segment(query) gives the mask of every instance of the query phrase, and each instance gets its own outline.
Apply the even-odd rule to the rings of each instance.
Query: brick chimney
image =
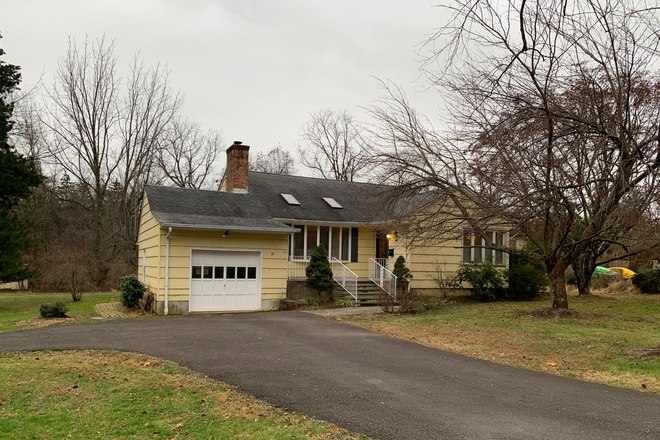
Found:
[[[250,147],[247,145],[242,145],[242,141],[235,141],[226,151],[227,157],[226,176],[226,192],[243,193],[248,193],[248,175],[249,163],[248,156]]]

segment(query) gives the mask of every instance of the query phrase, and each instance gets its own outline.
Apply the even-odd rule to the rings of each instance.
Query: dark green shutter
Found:
[[[292,254],[292,240],[293,234],[289,234],[288,239],[288,249],[287,260]],[[288,226],[293,226],[290,224],[285,224]]]
[[[350,261],[353,262],[357,262],[358,260],[358,228],[351,228],[351,256]]]

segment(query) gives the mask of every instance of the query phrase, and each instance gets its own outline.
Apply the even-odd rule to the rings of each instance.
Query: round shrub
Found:
[[[504,276],[502,272],[494,267],[491,262],[481,264],[479,263],[461,263],[457,275],[460,282],[468,282],[472,287],[472,295],[475,300],[482,302],[494,301],[505,299],[506,292]]]
[[[632,278],[632,282],[635,286],[639,287],[642,292],[648,294],[660,294],[660,269],[650,269],[637,272]]]
[[[53,304],[42,304],[40,307],[40,313],[41,317],[46,319],[53,318],[62,318],[66,317],[66,313],[68,310],[67,306],[63,302],[58,302]]]
[[[128,275],[121,278],[120,291],[121,289],[121,301],[126,307],[133,308],[137,307],[140,301],[143,297],[146,290],[146,286],[138,280],[137,275]]]
[[[539,296],[544,292],[544,287],[548,285],[548,281],[545,272],[540,268],[520,257],[512,255],[510,257],[510,268],[506,271],[504,275],[508,283],[506,290],[506,298],[512,300],[529,300]]]

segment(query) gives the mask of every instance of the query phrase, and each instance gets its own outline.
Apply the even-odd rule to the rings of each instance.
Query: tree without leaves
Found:
[[[190,120],[178,118],[169,127],[158,149],[157,160],[158,166],[168,180],[178,187],[197,188],[203,188],[208,179],[214,171],[224,140],[221,132],[210,130],[204,133],[199,124]]]
[[[302,143],[298,148],[298,152],[303,165],[320,173],[322,177],[328,179],[352,181],[369,166],[369,157],[366,150],[365,142],[362,137],[362,128],[346,110],[335,111],[328,109],[323,109],[310,114],[311,118],[303,127],[301,131]]]
[[[50,136],[48,140],[49,153],[55,161],[86,193],[85,206],[89,213],[89,222],[94,232],[93,241],[90,245],[93,250],[98,283],[107,278],[109,265],[121,252],[133,250],[137,224],[135,217],[143,185],[150,179],[156,147],[165,134],[165,130],[182,103],[182,97],[171,90],[168,80],[168,73],[159,66],[146,69],[136,56],[131,67],[131,75],[124,79],[125,89],[121,88],[122,80],[116,70],[117,60],[113,46],[102,39],[94,41],[86,39],[81,50],[74,40],[70,40],[67,54],[59,60],[54,83],[47,96],[49,103],[43,119]],[[107,200],[110,192],[114,195],[112,201]]]
[[[294,161],[290,153],[282,148],[280,144],[278,146],[270,150],[266,153],[258,153],[254,159],[250,161],[250,170],[260,172],[275,174],[291,175],[295,173]]]
[[[660,84],[656,76],[649,73],[658,59],[657,16],[655,11],[640,12],[634,3],[622,0],[603,6],[595,1],[565,2],[508,2],[503,5],[480,0],[469,0],[451,4],[452,18],[430,42],[448,41],[432,58],[447,55],[446,71],[431,73],[433,80],[451,97],[452,119],[456,128],[451,135],[439,134],[411,108],[405,97],[395,88],[371,111],[377,120],[375,128],[382,174],[402,183],[397,199],[421,195],[422,206],[427,206],[418,225],[446,238],[449,230],[460,234],[465,227],[483,236],[483,231],[506,223],[525,238],[530,248],[512,249],[494,243],[485,235],[487,247],[518,254],[543,267],[548,274],[553,307],[568,307],[564,278],[565,269],[593,244],[609,240],[615,245],[623,245],[621,232],[629,228],[630,211],[647,212],[656,193],[660,151],[658,132],[660,117]]]

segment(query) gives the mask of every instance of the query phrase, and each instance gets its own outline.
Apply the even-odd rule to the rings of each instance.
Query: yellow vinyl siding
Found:
[[[141,282],[143,279],[143,266],[146,266],[145,283],[156,295],[159,284],[158,280],[160,256],[160,246],[159,246],[161,230],[160,225],[151,212],[146,194],[142,202],[142,209],[140,221],[138,240],[138,277]],[[143,264],[143,250],[146,250],[146,264]]]
[[[170,236],[169,293],[169,301],[188,301],[190,285],[190,263],[191,249],[244,250],[262,251],[262,280],[261,285],[262,299],[280,299],[285,297],[288,271],[287,259],[288,243],[288,235],[264,234],[254,234],[231,232],[229,236],[223,237],[224,231],[204,231],[174,230]],[[160,278],[163,284],[165,277],[165,237],[168,231],[162,228],[161,235],[161,247]],[[160,290],[158,301],[164,300],[164,284]]]
[[[343,263],[360,278],[368,278],[369,264],[369,259],[375,258],[376,246],[376,240],[374,231],[368,227],[358,227],[358,262]]]

